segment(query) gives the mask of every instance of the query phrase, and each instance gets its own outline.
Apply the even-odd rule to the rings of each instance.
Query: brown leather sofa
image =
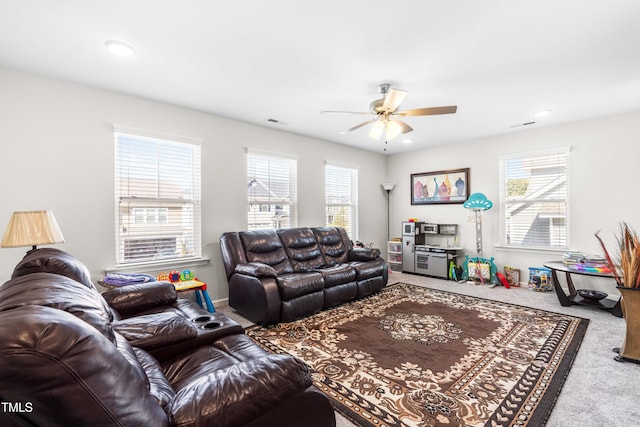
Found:
[[[148,283],[120,288],[100,294],[92,283],[87,268],[76,259],[61,250],[46,248],[30,252],[15,268],[11,279],[0,288],[0,400],[3,404],[0,416],[0,426],[252,426],[335,426],[335,416],[327,397],[312,386],[309,371],[305,364],[290,356],[267,353],[251,341],[236,322],[219,313],[208,313],[190,301],[178,298],[171,283]]]
[[[245,318],[260,324],[287,322],[315,313],[323,309],[373,294],[381,290],[387,284],[388,274],[386,262],[381,258],[379,249],[354,248],[345,230],[337,227],[300,228],[235,232],[224,233],[220,239],[222,256],[229,288],[229,305]]]

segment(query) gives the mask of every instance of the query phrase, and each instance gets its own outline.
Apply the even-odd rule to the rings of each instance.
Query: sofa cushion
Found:
[[[186,426],[204,425],[196,420],[207,420],[209,425],[220,427],[242,426],[282,405],[311,385],[311,377],[306,365],[288,355],[269,354],[263,357],[239,362],[225,369],[209,370],[199,370],[193,373],[193,377],[183,383],[182,388],[174,383],[176,395],[170,407],[171,419],[175,425]],[[198,403],[194,405],[194,399],[197,395]]]
[[[68,277],[82,284],[93,290],[97,290],[91,280],[90,274],[86,266],[73,256],[57,248],[40,248],[28,252],[26,256],[16,265],[12,274],[12,278],[20,277],[29,274],[37,272],[43,272],[61,275]]]
[[[141,366],[144,370],[148,378],[149,391],[159,405],[164,409],[167,414],[169,413],[169,404],[175,395],[175,392],[166,378],[159,363],[149,354],[145,351],[139,348],[134,348],[135,355]]]
[[[277,232],[284,246],[293,268],[295,272],[308,271],[324,266],[324,261],[323,256],[315,236],[311,229],[307,228],[290,228],[288,229],[279,229]]]
[[[386,266],[385,262],[381,258],[373,261],[359,262],[354,262],[350,263],[355,269],[357,273],[357,280],[359,281],[375,277],[382,277],[384,273]]]
[[[351,282],[355,281],[356,277],[356,271],[351,265],[347,264],[339,264],[337,265],[316,270],[319,273],[323,276],[324,280],[324,287],[326,288]]]
[[[294,272],[286,252],[275,230],[258,230],[249,232],[240,232],[240,239],[244,247],[247,260],[247,262],[256,262],[266,264],[272,267],[279,274],[285,274]]]
[[[132,345],[149,351],[154,349],[194,338],[198,335],[197,329],[191,321],[174,312],[168,311],[164,312],[136,316],[114,322],[114,329],[128,340]]]
[[[344,263],[348,261],[348,252],[350,248],[345,242],[346,233],[343,235],[337,227],[322,227],[320,228],[313,228],[312,230],[316,237],[323,255],[325,264],[331,266]],[[348,238],[346,240],[348,243]]]
[[[110,341],[115,342],[115,337],[111,322],[113,318],[111,310],[99,293],[74,280],[62,275],[40,272],[18,277],[10,280],[0,287],[0,311],[10,310],[18,307],[32,305],[47,306],[71,313],[95,328]]]
[[[297,273],[282,275],[277,278],[277,282],[280,290],[280,294],[283,301],[291,300],[297,297],[319,291],[324,288],[324,281],[322,275],[316,272],[307,272],[305,273]]]

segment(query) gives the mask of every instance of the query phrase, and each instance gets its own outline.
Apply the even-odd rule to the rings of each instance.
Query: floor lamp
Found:
[[[390,192],[394,189],[395,185],[396,184],[390,183],[384,183],[383,182],[382,187],[387,193],[387,203],[388,207],[387,218],[387,241],[391,240],[390,239]]]

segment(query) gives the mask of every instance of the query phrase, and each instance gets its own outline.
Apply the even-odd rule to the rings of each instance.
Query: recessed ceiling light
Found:
[[[105,46],[109,49],[109,51],[116,55],[121,56],[131,56],[135,53],[135,49],[130,45],[121,41],[113,40],[109,40],[105,42]]]
[[[553,111],[550,109],[542,109],[544,110],[540,110],[534,113],[534,116],[538,118],[544,117],[549,115]]]

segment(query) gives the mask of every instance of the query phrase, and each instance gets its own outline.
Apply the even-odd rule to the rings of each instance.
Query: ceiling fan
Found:
[[[342,114],[367,115],[372,114],[376,116],[375,118],[368,120],[340,133],[342,134],[350,132],[372,123],[374,123],[368,135],[377,140],[384,134],[387,141],[391,140],[401,134],[405,134],[411,132],[413,128],[397,117],[422,116],[457,113],[457,106],[430,107],[414,109],[402,111],[397,111],[400,105],[406,97],[407,92],[402,90],[391,88],[389,83],[384,83],[379,85],[379,92],[384,96],[380,99],[375,100],[370,103],[370,112],[327,111],[322,111],[322,113],[336,114]]]

